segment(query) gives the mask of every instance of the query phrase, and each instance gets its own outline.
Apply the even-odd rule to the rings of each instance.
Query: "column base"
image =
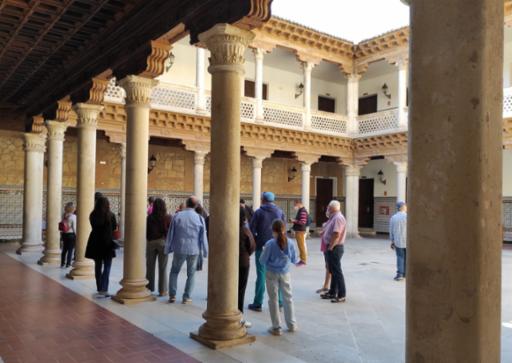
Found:
[[[59,265],[61,262],[61,252],[57,250],[58,251],[44,251],[44,255],[39,259],[37,263],[42,266],[49,265]]]
[[[42,244],[25,244],[21,243],[23,244],[16,250],[16,254],[21,255],[24,253],[31,253],[36,252],[41,253],[44,249],[44,248]]]
[[[219,349],[228,348],[240,345],[248,344],[252,344],[256,341],[256,337],[251,335],[247,335],[243,337],[229,340],[216,340],[205,338],[201,336],[197,333],[190,333],[190,338],[204,345],[209,348],[216,350]]]
[[[143,302],[151,301],[155,301],[156,297],[152,295],[151,291],[145,287],[149,282],[145,279],[138,280],[122,280],[120,284],[123,286],[111,299],[121,304],[135,304]]]
[[[71,271],[67,274],[66,273],[66,278],[73,280],[80,280],[91,279],[95,277],[93,269],[93,265],[92,263],[87,261],[88,260],[85,260],[81,261],[75,261],[75,262]]]

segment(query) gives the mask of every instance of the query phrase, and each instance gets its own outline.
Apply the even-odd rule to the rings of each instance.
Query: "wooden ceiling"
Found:
[[[28,117],[42,112],[60,99],[80,90],[96,76],[106,72],[121,76],[132,73],[136,74],[144,69],[147,57],[151,49],[149,42],[170,34],[174,37],[190,32],[193,40],[201,32],[218,23],[229,23],[240,22],[248,28],[259,25],[270,17],[270,0],[109,0],[1,0],[0,5],[0,109],[19,112]]]

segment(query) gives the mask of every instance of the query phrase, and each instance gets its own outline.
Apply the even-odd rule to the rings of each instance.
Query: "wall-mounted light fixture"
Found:
[[[168,72],[174,64],[175,58],[174,54],[171,51],[166,59],[164,63],[164,66],[165,72]]]
[[[386,185],[387,182],[385,178],[384,179],[384,174],[382,170],[379,170],[378,174],[377,175],[379,176],[379,180],[382,184]]]
[[[157,160],[155,156],[153,155],[150,156],[148,163],[148,175],[156,166]]]
[[[296,84],[295,98],[297,98],[303,94],[304,90],[304,85],[305,84],[301,83],[297,85]]]
[[[298,172],[295,166],[294,166],[288,170],[288,182],[290,182],[296,178]]]
[[[389,92],[389,88],[387,84],[385,82],[381,88],[384,95],[385,96],[389,99],[391,99],[391,93]]]

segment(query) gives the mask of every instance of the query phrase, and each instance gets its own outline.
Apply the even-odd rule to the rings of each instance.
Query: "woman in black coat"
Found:
[[[98,297],[109,297],[108,291],[109,277],[112,261],[115,256],[115,249],[117,246],[113,241],[113,231],[117,229],[117,223],[114,214],[110,211],[110,207],[108,199],[102,196],[96,200],[94,209],[89,217],[92,229],[88,241],[85,256],[87,258],[93,259],[95,263],[95,275],[98,294]]]

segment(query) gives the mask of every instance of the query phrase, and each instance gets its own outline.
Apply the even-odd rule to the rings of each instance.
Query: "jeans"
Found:
[[[107,257],[94,260],[95,264],[95,275],[97,290],[99,292],[107,292],[109,283],[109,277],[112,261],[112,257]]]
[[[329,271],[332,273],[331,286],[329,293],[338,297],[338,298],[342,298],[346,297],[346,288],[343,273],[341,267],[341,259],[343,255],[344,251],[344,245],[336,245],[332,251],[327,250],[327,256],[329,267]]]
[[[194,286],[195,275],[197,263],[198,255],[189,255],[174,253],[170,274],[169,283],[169,297],[176,297],[178,275],[180,271],[182,266],[186,260],[187,266],[187,278],[184,292],[183,299],[189,299]]]
[[[296,322],[292,297],[291,276],[289,272],[284,274],[267,271],[266,274],[266,281],[269,297],[269,308],[272,324],[272,328],[276,329],[281,327],[281,321],[278,300],[278,292],[282,291],[284,313],[286,324],[289,329],[296,329]]]
[[[404,277],[406,276],[406,248],[401,248],[395,247],[396,254],[397,258],[397,276]]]
[[[243,314],[244,304],[244,300],[247,283],[249,275],[250,266],[245,266],[241,264],[239,266],[239,273],[238,294],[238,308]]]
[[[297,244],[299,251],[299,256],[301,261],[305,263],[307,262],[307,250],[305,237],[306,233],[306,231],[295,231],[295,236],[297,243]]]
[[[63,245],[61,256],[61,266],[70,266],[73,257],[75,246],[76,241],[76,237],[75,233],[62,233],[62,237]]]
[[[166,293],[167,288],[168,284],[167,277],[167,271],[168,255],[164,254],[165,239],[158,239],[158,240],[147,241],[146,258],[146,279],[149,281],[147,286],[150,291],[155,291],[155,270],[157,258],[158,258],[158,292],[162,295]]]
[[[255,296],[253,302],[254,305],[260,306],[263,304],[263,300],[265,291],[266,267],[260,263],[260,257],[263,251],[262,249],[257,249],[255,253],[256,267],[257,274],[255,290]],[[282,306],[282,300],[281,291],[279,291],[279,305]]]

